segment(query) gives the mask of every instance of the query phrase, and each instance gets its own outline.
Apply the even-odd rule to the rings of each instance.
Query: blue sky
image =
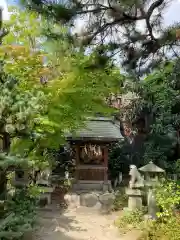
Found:
[[[3,7],[3,17],[4,19],[8,19],[8,11],[7,7],[8,5],[12,5],[17,4],[19,0],[0,0],[0,6]]]
[[[174,22],[180,21],[180,0],[174,0],[172,4],[170,6],[166,11],[164,17],[165,25],[168,25],[173,23]]]

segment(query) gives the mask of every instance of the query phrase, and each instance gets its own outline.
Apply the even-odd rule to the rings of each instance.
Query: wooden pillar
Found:
[[[108,145],[104,146],[104,182],[107,182],[108,180],[108,146],[106,146]]]
[[[80,164],[80,146],[79,145],[75,145],[75,149],[76,155],[75,153],[76,165],[76,172],[75,174],[76,182],[80,181],[79,180],[79,169],[78,168]]]

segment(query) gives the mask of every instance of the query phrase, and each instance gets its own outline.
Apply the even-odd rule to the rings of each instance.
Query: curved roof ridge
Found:
[[[66,136],[68,141],[69,140],[95,140],[112,142],[114,141],[118,141],[124,138],[123,137],[121,134],[120,129],[120,124],[117,124],[114,120],[113,118],[95,117],[91,117],[93,118],[87,118],[87,121],[85,121],[85,126],[81,128],[80,128],[74,133],[68,133]]]

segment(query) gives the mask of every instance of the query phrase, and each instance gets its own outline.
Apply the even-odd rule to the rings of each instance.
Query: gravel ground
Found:
[[[102,215],[96,211],[89,208],[80,207],[76,209],[69,209],[60,214],[60,210],[48,211],[41,211],[39,219],[40,227],[35,236],[35,240],[111,240],[124,240],[121,238],[117,228],[114,225],[114,221],[117,216],[117,212],[115,217],[115,214],[109,215]]]

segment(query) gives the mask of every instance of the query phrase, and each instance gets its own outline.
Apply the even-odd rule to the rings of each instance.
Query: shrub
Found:
[[[157,203],[159,207],[161,210],[161,212],[157,213],[158,219],[158,220],[163,222],[167,221],[168,222],[170,218],[174,215],[174,209],[178,207],[179,207],[180,201],[180,186],[178,185],[174,182],[163,182],[156,190],[156,195]]]
[[[35,221],[36,217],[36,213],[37,195],[36,197],[37,191],[32,187],[27,188],[17,189],[15,193],[6,203],[6,207],[8,211],[5,216],[5,217],[0,223],[0,239],[3,240],[21,240],[26,232],[31,231],[34,226]]]
[[[165,223],[156,221],[149,221],[145,224],[143,229],[143,233],[140,239],[138,240],[180,240],[180,218],[178,217],[171,217],[169,221]]]
[[[136,211],[130,211],[124,212],[124,214],[120,217],[118,219],[115,223],[116,226],[122,230],[126,231],[125,232],[129,230],[130,229],[135,228],[139,228],[140,225],[143,221],[144,212],[139,210],[134,210]]]
[[[180,186],[173,182],[163,182],[156,190],[156,195],[157,203],[159,207],[161,210],[157,215],[157,219],[152,221],[148,221],[144,224],[142,237],[139,239],[144,240],[180,240],[180,216],[175,214],[174,208],[175,209],[178,205],[179,207],[180,199]]]
[[[127,212],[117,220],[115,224],[122,230],[126,231],[133,228],[140,229],[143,233],[139,239],[140,240],[180,240],[180,215],[176,214],[175,210],[179,208],[180,204],[180,186],[173,182],[164,182],[159,185],[155,191],[156,195],[157,205],[159,206],[160,212],[157,213],[157,220],[144,220],[144,215],[146,208],[142,211],[137,210],[132,212]]]
[[[122,210],[124,206],[125,207],[127,205],[128,197],[125,193],[124,189],[121,189],[117,191],[115,197],[115,199],[113,205],[113,210],[115,211]]]

